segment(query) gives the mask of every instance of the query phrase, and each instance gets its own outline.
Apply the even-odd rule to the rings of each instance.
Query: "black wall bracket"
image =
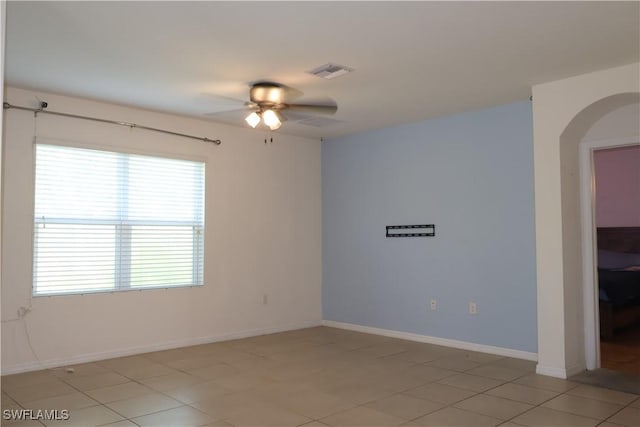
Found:
[[[435,236],[435,224],[421,224],[419,225],[394,225],[386,226],[386,237],[428,237]]]

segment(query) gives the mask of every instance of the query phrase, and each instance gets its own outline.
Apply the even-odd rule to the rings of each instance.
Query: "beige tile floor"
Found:
[[[640,396],[537,375],[532,362],[324,327],[319,327],[264,336],[139,355],[73,366],[75,372],[69,373],[63,368],[2,377],[2,409],[66,409],[71,412],[69,421],[3,421],[2,426],[164,426],[171,427],[204,426],[304,426],[308,427],[391,426],[640,426]]]

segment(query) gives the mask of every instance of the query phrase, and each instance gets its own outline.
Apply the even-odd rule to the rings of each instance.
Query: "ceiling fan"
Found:
[[[337,110],[337,105],[335,101],[329,98],[317,100],[306,100],[295,101],[303,95],[301,91],[276,82],[266,81],[258,81],[250,84],[249,101],[244,103],[244,111],[248,111],[245,121],[254,129],[261,123],[273,131],[280,128],[283,121],[288,120],[287,114],[293,117],[306,116],[316,114],[334,114]]]

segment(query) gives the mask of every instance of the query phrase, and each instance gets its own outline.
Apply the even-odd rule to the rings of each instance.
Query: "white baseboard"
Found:
[[[72,365],[84,363],[151,352],[167,350],[182,347],[212,343],[288,331],[313,327],[322,325],[320,321],[311,321],[266,328],[254,329],[202,337],[196,337],[185,339],[144,346],[134,347],[112,351],[93,353],[89,353],[71,357],[21,363],[8,366],[2,366],[1,375],[13,374]]]
[[[445,346],[460,349],[474,351],[503,356],[533,361],[537,361],[537,353],[528,352],[524,351],[469,342],[417,334],[352,324],[326,320],[322,320],[322,325],[332,327],[366,333],[419,342]]]
[[[584,366],[577,365],[566,368],[547,366],[542,365],[538,364],[536,368],[536,373],[542,375],[565,379],[569,378],[582,372],[586,370],[586,367]]]
[[[545,366],[538,364],[536,367],[536,373],[542,375],[565,379],[567,378],[567,370],[564,368],[553,367],[549,366]]]

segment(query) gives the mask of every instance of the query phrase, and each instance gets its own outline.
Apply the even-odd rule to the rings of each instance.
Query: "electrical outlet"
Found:
[[[477,314],[477,306],[475,302],[470,302],[469,305],[469,313],[474,315]]]
[[[432,310],[436,310],[437,308],[437,301],[435,299],[431,299],[430,304],[431,311]]]

